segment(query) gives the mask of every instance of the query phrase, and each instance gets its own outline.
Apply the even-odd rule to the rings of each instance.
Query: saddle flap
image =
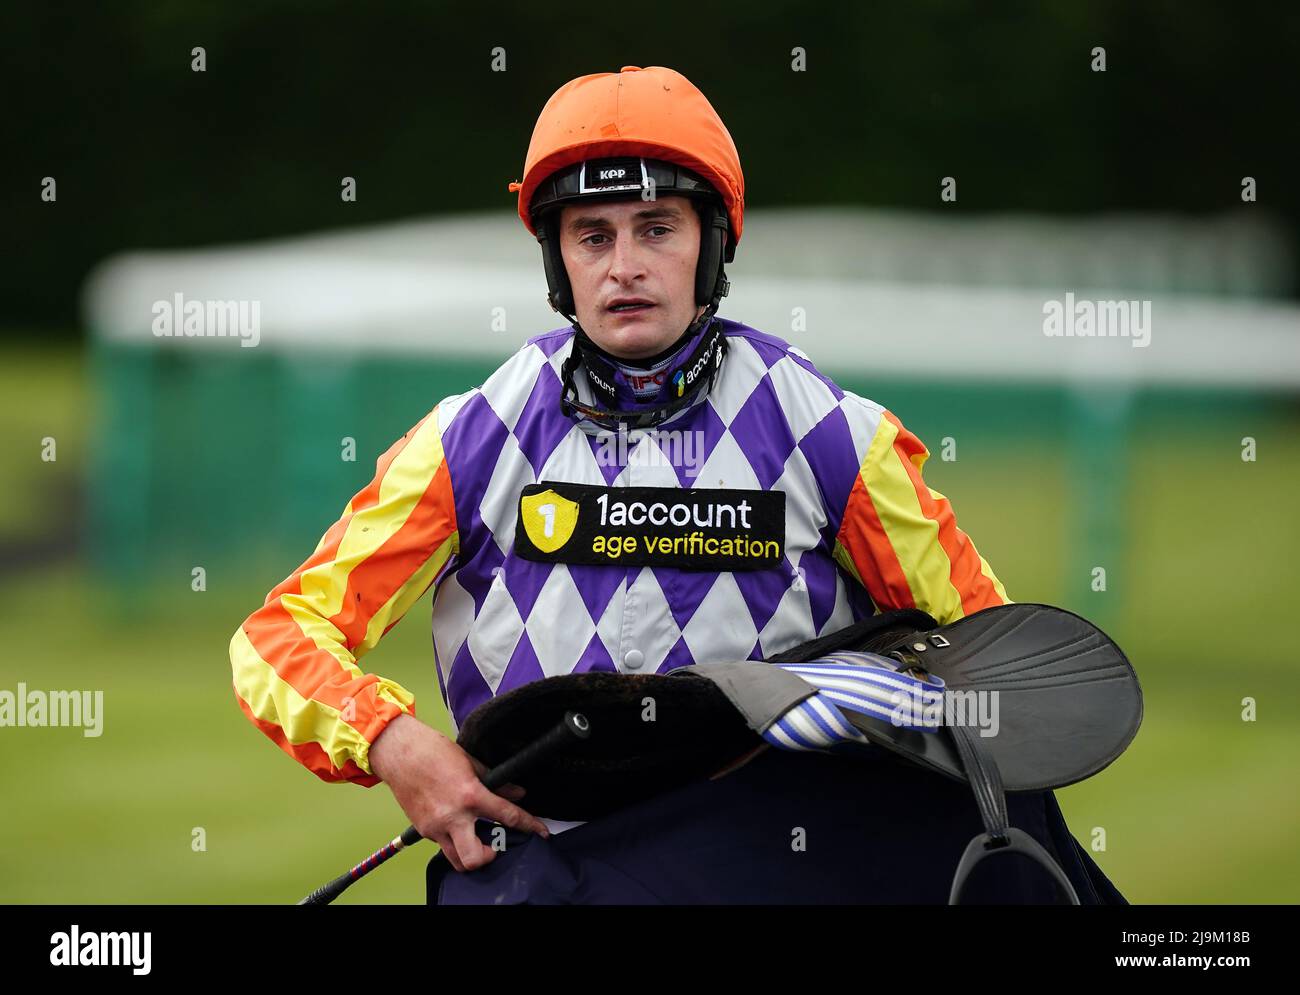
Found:
[[[1124,653],[1103,631],[1074,613],[1047,605],[1026,603],[991,607],[948,625],[911,634],[883,651],[943,679],[946,685],[943,724],[977,725],[978,745],[994,759],[1008,791],[1029,791],[1059,788],[1093,776],[1114,761],[1134,739],[1143,717],[1142,696],[1137,677]],[[854,724],[875,742],[907,754],[924,765],[964,780],[961,760],[947,735],[938,743],[920,744],[915,737],[930,735],[901,729],[866,716],[853,716]]]

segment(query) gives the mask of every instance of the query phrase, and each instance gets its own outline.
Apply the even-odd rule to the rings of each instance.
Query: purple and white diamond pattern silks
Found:
[[[572,327],[536,336],[477,388],[441,402],[437,418],[451,478],[460,541],[458,554],[437,584],[433,610],[434,643],[441,687],[456,728],[478,704],[497,694],[545,677],[591,670],[649,674],[701,662],[760,659],[853,622],[875,611],[870,599],[831,556],[847,499],[882,415],[880,406],[839,388],[783,340],[719,318],[729,349],[714,387],[658,428],[617,436],[560,411],[560,370],[572,347]],[[520,490],[539,479],[612,486],[778,489],[786,493],[785,564],[777,569],[713,573],[664,568],[539,563],[515,557],[513,546]],[[574,379],[580,401],[595,403],[585,378]]]

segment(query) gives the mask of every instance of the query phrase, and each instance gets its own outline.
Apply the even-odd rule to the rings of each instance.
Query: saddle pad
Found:
[[[762,742],[719,686],[710,681],[687,681],[665,675],[630,675],[606,672],[589,672],[548,678],[526,684],[480,705],[468,716],[458,735],[459,745],[490,768],[508,759],[554,726],[568,709],[583,713],[590,721],[590,738],[573,743],[521,781],[528,792],[520,803],[537,818],[586,821],[694,780],[703,780],[759,746]]]

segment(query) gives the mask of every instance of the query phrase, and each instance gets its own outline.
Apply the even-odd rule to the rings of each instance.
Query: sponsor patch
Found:
[[[522,558],[537,561],[599,565],[656,566],[717,571],[759,570],[783,565],[785,527],[785,492],[775,491],[705,488],[637,487],[616,488],[574,483],[541,481],[521,489],[514,551]]]

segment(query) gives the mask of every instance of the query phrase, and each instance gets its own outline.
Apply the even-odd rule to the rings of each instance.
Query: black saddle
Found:
[[[655,794],[726,771],[766,745],[761,735],[780,717],[818,689],[800,676],[771,664],[816,661],[833,652],[841,665],[880,666],[882,655],[901,673],[942,679],[948,692],[997,692],[997,735],[985,736],[972,726],[952,721],[929,733],[849,710],[843,714],[871,743],[923,767],[970,784],[986,831],[970,843],[955,874],[950,901],[957,903],[972,869],[994,853],[1020,853],[1047,867],[1069,902],[1079,902],[1064,873],[1034,838],[1008,824],[1004,792],[1051,790],[1097,774],[1119,756],[1135,736],[1142,718],[1142,696],[1136,675],[1120,648],[1096,627],[1073,613],[1045,605],[1014,604],[990,608],[943,627],[923,612],[908,610],[880,614],[762,661],[699,664],[656,676],[590,672],[538,680],[484,703],[469,716],[460,731],[459,745],[491,768],[552,727],[565,710],[578,709],[588,716],[593,733],[527,779],[528,809],[537,817],[586,821]]]

